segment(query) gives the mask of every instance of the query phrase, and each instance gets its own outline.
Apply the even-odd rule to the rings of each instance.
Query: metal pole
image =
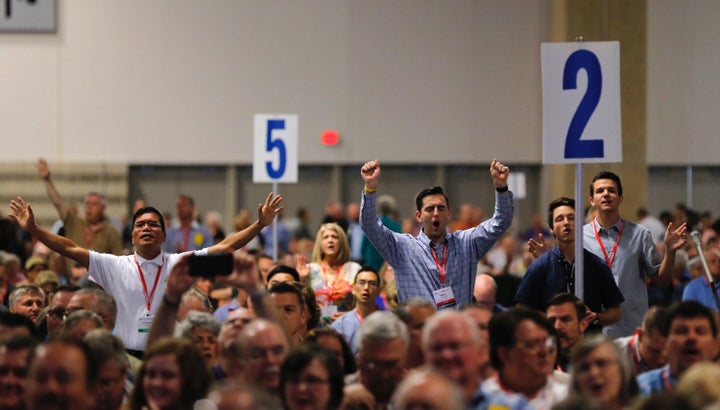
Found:
[[[276,215],[273,219],[273,223],[272,230],[273,234],[272,236],[273,250],[272,255],[273,261],[277,262],[278,258],[278,216]],[[273,182],[273,195],[278,195],[278,186],[277,182]]]
[[[583,180],[582,163],[578,163],[576,166],[576,185],[575,198],[576,202],[575,233],[575,261],[574,265],[575,271],[575,294],[579,299],[584,300],[584,278],[583,273],[584,269],[583,258],[583,230],[584,220],[582,194],[583,191],[582,186]]]

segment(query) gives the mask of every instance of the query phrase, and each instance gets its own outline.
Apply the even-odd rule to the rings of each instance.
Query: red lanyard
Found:
[[[441,285],[444,285],[446,274],[447,255],[448,245],[447,240],[444,244],[442,264],[438,259],[437,253],[435,251],[434,247],[431,246],[430,249],[437,267],[440,274],[440,279]]]
[[[151,290],[150,294],[148,294],[147,284],[146,283],[143,272],[138,262],[136,257],[134,255],[134,258],[139,274],[142,283],[145,296],[147,304],[147,309],[149,313],[151,309],[151,306],[162,269],[164,265],[164,257],[163,262],[158,268],[154,284]]]
[[[593,227],[596,238],[600,246],[605,258],[607,265],[612,268],[612,264],[616,255],[617,250],[623,231],[624,225],[624,221],[621,220],[618,237],[615,242],[612,252],[609,257],[603,243],[599,235],[598,229],[597,229],[595,220],[593,220]]]
[[[191,229],[189,226],[187,229],[181,228],[181,229],[183,233],[184,243],[184,248],[181,250],[184,251],[188,251],[189,249],[189,245],[190,233]]]

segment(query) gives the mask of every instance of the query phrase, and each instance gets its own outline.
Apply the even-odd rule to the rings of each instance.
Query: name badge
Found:
[[[148,333],[151,327],[154,317],[154,316],[148,313],[147,314],[139,317],[138,320],[138,332],[141,333]]]
[[[438,308],[445,307],[453,305],[456,301],[451,287],[447,286],[449,287],[444,287],[433,291],[433,298]]]
[[[338,307],[335,305],[326,305],[321,307],[321,311],[322,317],[333,317],[338,311]]]

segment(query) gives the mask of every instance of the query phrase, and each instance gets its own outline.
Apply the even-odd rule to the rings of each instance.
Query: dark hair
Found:
[[[312,347],[302,347],[291,351],[282,363],[280,374],[280,389],[283,405],[287,408],[284,391],[286,385],[291,380],[309,366],[313,360],[318,360],[326,370],[328,374],[328,382],[330,390],[330,398],[328,404],[328,409],[337,409],[342,402],[344,393],[344,374],[339,362],[332,352],[318,346]]]
[[[564,197],[559,197],[551,202],[548,207],[548,224],[551,230],[553,229],[554,223],[554,218],[553,214],[555,209],[561,206],[567,206],[575,209],[575,200],[570,198]]]
[[[522,307],[516,307],[503,312],[497,313],[492,316],[489,323],[490,360],[493,367],[498,370],[502,370],[503,364],[498,353],[498,347],[513,347],[516,343],[516,330],[522,321],[529,320],[536,324],[547,331],[549,335],[555,335],[555,332],[548,319],[536,310]]]
[[[332,337],[336,339],[341,346],[344,365],[344,371],[346,375],[355,373],[357,369],[355,358],[349,345],[346,339],[332,327],[318,327],[311,330],[305,338],[305,341],[310,345],[317,345],[320,338],[325,337]]]
[[[0,325],[2,325],[13,328],[24,327],[28,330],[30,335],[37,338],[36,327],[32,320],[28,317],[21,314],[4,311],[0,311]]]
[[[185,194],[180,194],[179,196],[178,194],[178,199],[182,199],[187,200],[190,205],[190,206],[195,207],[195,202],[193,197],[189,195]]]
[[[703,318],[707,319],[712,330],[713,337],[717,338],[718,330],[713,311],[697,301],[689,300],[676,303],[670,306],[667,310],[665,320],[661,329],[661,333],[664,337],[668,337],[673,322],[675,318]]]
[[[284,294],[291,293],[296,295],[301,309],[303,311],[307,309],[307,305],[304,297],[302,291],[292,284],[287,282],[275,284],[269,288],[268,293],[272,295],[273,294]]]
[[[137,375],[135,386],[130,399],[130,409],[139,410],[148,405],[142,380],[146,377],[147,364],[154,357],[169,354],[174,356],[180,369],[181,385],[181,395],[178,401],[178,409],[192,409],[195,401],[206,397],[212,378],[203,356],[196,346],[189,340],[168,337],[159,340],[151,345],[144,355],[144,362]]]
[[[416,198],[416,205],[417,211],[421,211],[423,199],[427,196],[432,195],[438,195],[438,194],[442,195],[445,199],[447,207],[450,208],[449,200],[447,196],[444,192],[442,187],[438,186],[426,188],[419,193]]]
[[[618,193],[619,197],[623,195],[623,191],[621,182],[619,176],[612,172],[608,171],[601,171],[593,177],[592,181],[590,184],[589,189],[590,197],[594,196],[594,188],[593,186],[595,181],[603,179],[613,180],[617,186]]]
[[[133,216],[132,223],[133,227],[134,227],[136,219],[141,216],[148,213],[153,213],[157,215],[161,226],[162,231],[165,232],[165,221],[163,216],[161,212],[155,208],[151,206],[146,206],[148,207],[143,207],[137,210]]]
[[[30,362],[30,367],[37,358],[40,349],[55,345],[62,345],[77,349],[85,359],[85,365],[86,385],[88,388],[92,388],[96,382],[98,377],[99,369],[97,365],[92,358],[89,347],[84,341],[76,339],[66,335],[62,335],[52,338],[48,341],[36,346],[34,356]]]
[[[650,307],[646,313],[643,319],[641,327],[646,334],[655,331],[661,334],[666,317],[667,312],[667,308],[659,305],[655,305]]]
[[[556,294],[549,299],[546,303],[546,312],[549,307],[561,305],[567,303],[571,303],[575,308],[578,322],[585,318],[586,314],[586,306],[584,302],[575,295],[570,293],[563,292]]]
[[[296,269],[286,265],[279,265],[270,270],[267,276],[267,282],[269,283],[270,280],[274,275],[282,273],[289,274],[293,276],[293,280],[299,282],[300,280],[299,274]]]
[[[370,272],[374,274],[379,283],[379,285],[382,281],[378,272],[373,267],[369,266],[363,266],[355,275],[353,279],[353,283],[357,281],[357,278],[360,273],[365,272]]]
[[[302,301],[307,309],[308,313],[307,329],[309,330],[316,327],[322,317],[322,311],[318,304],[314,290],[305,282],[293,281],[288,283],[295,287],[301,293],[303,297]]]

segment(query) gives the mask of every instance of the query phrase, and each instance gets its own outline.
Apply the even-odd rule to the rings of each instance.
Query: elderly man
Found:
[[[473,294],[475,302],[489,309],[494,312],[500,312],[508,309],[507,308],[497,303],[496,303],[497,285],[496,281],[490,274],[483,273],[476,276]]]
[[[148,207],[139,209],[133,217],[133,230],[132,235],[135,251],[134,255],[118,256],[90,251],[61,236],[53,234],[36,223],[31,206],[22,199],[12,200],[10,217],[39,240],[51,249],[78,262],[90,270],[91,278],[117,299],[124,301],[118,312],[116,331],[123,341],[127,349],[137,356],[141,356],[145,348],[148,332],[158,307],[163,303],[163,295],[169,273],[183,254],[166,254],[161,249],[166,237],[163,216],[156,208]],[[283,208],[280,204],[282,197],[275,197],[270,193],[263,204],[258,205],[258,221],[244,230],[229,236],[219,244],[197,252],[199,254],[237,250],[255,236],[261,228],[271,223],[277,213]],[[158,283],[162,286],[158,291]]]
[[[44,307],[45,295],[43,291],[38,286],[30,284],[21,284],[14,289],[9,298],[9,304],[8,308],[11,313],[17,313],[25,316],[29,318],[34,322],[36,321],[40,313]]]
[[[534,310],[523,308],[515,308],[494,315],[489,324],[491,362],[498,372],[496,376],[485,381],[482,388],[485,395],[485,404],[491,407],[495,405],[513,408],[523,408],[528,405],[532,408],[551,408],[553,404],[564,399],[567,393],[567,387],[554,380],[552,376],[556,358],[557,340],[552,327],[547,319],[540,313]]]
[[[481,362],[480,350],[486,342],[481,336],[479,329],[470,317],[460,312],[454,311],[441,311],[429,319],[423,331],[422,343],[426,364],[444,374],[459,385],[463,391],[466,406],[475,406],[481,402],[483,398],[481,387],[482,380],[480,372]]]
[[[279,399],[280,373],[280,367],[290,348],[289,341],[283,328],[277,324],[264,319],[255,319],[242,330],[236,343],[240,360],[234,364],[241,366],[242,380],[247,384],[254,384]]]
[[[52,298],[48,307],[47,318],[47,333],[48,337],[51,337],[58,333],[58,332],[62,326],[62,322],[67,312],[67,306],[73,295],[79,288],[75,286],[60,286],[52,296]]]
[[[714,314],[709,308],[696,301],[684,301],[671,306],[668,310],[666,319],[661,332],[667,339],[666,343],[667,363],[664,367],[643,373],[636,378],[642,395],[647,396],[665,391],[672,391],[683,373],[695,363],[704,362],[712,362],[718,355],[718,346],[716,340],[718,333],[718,329]]]
[[[87,249],[92,249],[98,252],[122,255],[122,242],[121,237],[117,230],[109,224],[105,214],[106,202],[104,196],[97,192],[89,192],[86,196],[84,204],[84,218],[80,217],[72,210],[72,206],[65,202],[52,181],[49,168],[45,159],[39,159],[37,164],[39,176],[44,182],[47,194],[57,211],[60,218],[63,222],[65,230],[65,236],[77,244]]]
[[[122,341],[105,329],[91,331],[84,336],[83,340],[88,346],[92,362],[98,369],[95,405],[92,410],[119,410],[128,397],[134,385],[128,380],[129,364]]]
[[[404,323],[391,313],[383,311],[378,311],[368,316],[363,322],[359,330],[358,339],[359,352],[357,358],[358,365],[357,382],[346,385],[345,392],[346,398],[344,403],[352,405],[365,406],[369,408],[385,408],[389,403],[395,389],[402,380],[407,358],[407,350],[409,342],[408,330]]]

